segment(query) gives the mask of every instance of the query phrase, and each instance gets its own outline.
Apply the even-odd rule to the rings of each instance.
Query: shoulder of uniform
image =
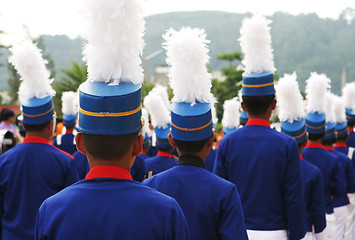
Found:
[[[58,151],[58,153],[65,155],[71,159],[74,159],[74,157],[70,154],[54,146],[52,146],[54,149]]]

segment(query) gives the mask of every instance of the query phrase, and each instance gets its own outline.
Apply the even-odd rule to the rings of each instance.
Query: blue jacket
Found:
[[[74,134],[70,133],[65,133],[67,134],[56,136],[53,140],[53,145],[58,148],[70,154],[74,154],[77,150],[75,142],[75,138]]]
[[[68,186],[79,180],[77,172],[73,166],[72,156],[48,144],[48,140],[38,137],[26,137],[23,143],[18,145],[1,156],[0,161],[0,186],[1,190],[0,199],[0,209],[2,228],[2,239],[34,239],[35,221],[38,209],[44,200]]]
[[[353,130],[348,129],[349,131],[349,137],[346,143],[348,147],[355,147],[355,134]]]
[[[158,152],[157,156],[155,157],[148,158],[145,160],[146,166],[146,171],[147,175],[150,171],[152,171],[152,175],[154,175],[164,171],[176,165],[178,161],[172,158],[172,155],[164,152]]]
[[[324,149],[324,147],[320,144],[308,143],[302,152],[303,157],[319,168],[323,176],[324,192],[324,196],[326,207],[326,212],[329,214],[333,213],[333,204],[331,198],[342,196],[346,193],[346,178],[339,159],[333,154]]]
[[[206,169],[211,172],[213,171],[213,167],[214,165],[217,152],[216,150],[212,149],[211,148],[209,155],[205,158],[204,167]]]
[[[229,182],[209,172],[203,168],[203,161],[199,157],[191,155],[185,155],[180,157],[178,165],[166,171],[156,175],[144,181],[143,183],[177,200],[185,215],[190,231],[191,239],[201,240],[236,239],[241,240],[248,239],[244,222],[242,207],[236,187]]]
[[[87,155],[82,154],[80,151],[76,151],[73,155],[74,159],[74,165],[79,175],[80,180],[84,179],[88,172],[89,172],[90,168],[88,160],[86,156]]]
[[[289,229],[289,239],[301,239],[305,235],[306,229],[305,223],[306,219],[305,213],[304,196],[301,172],[298,146],[295,140],[288,136],[270,128],[270,124],[266,120],[258,119],[250,119],[244,127],[233,131],[227,134],[221,141],[218,150],[213,172],[235,184],[240,194],[247,229],[267,231]]]
[[[323,180],[322,175],[319,169],[308,161],[306,160],[301,160],[301,166],[302,176],[304,188],[305,198],[306,213],[307,219],[307,232],[312,232],[312,224],[314,227],[315,233],[319,233],[323,231],[326,225],[326,221],[325,216],[326,213],[325,208],[324,194],[323,185]]]
[[[145,160],[149,157],[143,154],[140,154],[140,155],[136,157],[135,161],[130,171],[131,175],[134,181],[135,180],[141,182],[143,181],[146,173],[146,165]]]
[[[348,146],[345,144],[340,144],[338,143],[334,145],[334,150],[345,154],[346,155],[348,154],[348,150],[349,150]]]
[[[45,239],[82,239],[91,240],[136,239],[189,239],[188,227],[184,216],[181,209],[175,200],[148,187],[140,183],[133,181],[128,171],[122,168],[108,165],[92,167],[85,180],[80,181],[44,201],[38,212],[36,224],[36,240]]]

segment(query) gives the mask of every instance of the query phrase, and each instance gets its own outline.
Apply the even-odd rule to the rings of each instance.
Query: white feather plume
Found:
[[[167,87],[165,86],[158,85],[156,86],[151,90],[152,94],[155,94],[161,97],[168,110],[170,110],[170,103],[168,94],[167,89]]]
[[[77,103],[78,97],[76,92],[68,91],[62,93],[62,99],[61,97],[62,103],[62,113],[66,115],[76,115],[78,111],[78,101]]]
[[[304,113],[303,99],[299,89],[299,86],[297,80],[297,76],[295,72],[292,74],[285,74],[283,78],[279,79],[279,80],[276,86],[276,91],[277,101],[279,112],[279,117],[280,121],[286,121],[291,122],[300,120],[304,117],[305,111]]]
[[[341,98],[342,97],[336,96],[334,96],[333,100],[334,102],[335,118],[336,121],[334,122],[340,123],[348,121],[346,119],[345,107],[344,103]]]
[[[168,125],[170,122],[169,110],[167,109],[160,96],[157,95],[150,92],[149,93],[145,98],[144,101],[144,105],[150,114],[153,127],[164,128],[168,127]]]
[[[9,58],[9,62],[13,65],[21,77],[22,81],[19,90],[19,97],[20,101],[33,98],[43,98],[49,96],[54,96],[55,92],[51,86],[51,84],[53,81],[50,77],[50,72],[46,68],[47,61],[42,57],[41,50],[34,44],[30,41],[26,41],[21,44],[13,46],[10,50],[11,54]]]
[[[310,113],[314,113],[316,112],[321,113],[325,113],[326,105],[326,98],[325,100],[326,93],[330,87],[330,79],[324,74],[317,74],[316,72],[312,72],[310,78],[306,81],[307,85],[306,84],[307,104],[307,112]]]
[[[174,102],[182,102],[191,103],[192,106],[197,102],[211,102],[211,95],[210,90],[212,86],[211,81],[211,75],[207,70],[206,66],[209,62],[208,49],[207,45],[210,41],[206,39],[206,32],[202,29],[186,27],[178,31],[171,29],[163,36],[166,42],[163,43],[163,46],[166,50],[167,57],[166,62],[171,66],[169,74],[170,81],[170,85],[173,90],[174,96],[172,100]]]
[[[142,116],[144,119],[145,123],[143,127],[143,136],[144,136],[146,132],[148,135],[149,129],[149,116],[148,111],[144,108],[142,108]]]
[[[223,127],[231,128],[238,128],[238,127],[240,123],[240,114],[239,107],[240,109],[240,104],[237,99],[238,98],[232,98],[234,99],[226,100],[224,103],[223,108],[224,106],[224,111],[223,115],[222,122]]]
[[[335,95],[328,91],[326,94],[326,101],[325,99],[326,105],[325,113],[326,115],[326,122],[336,123],[335,107],[334,103]]]
[[[215,103],[217,103],[217,101],[215,97],[213,95],[212,98],[212,102],[209,104],[211,104],[211,108],[212,122],[213,124],[217,124],[218,120],[216,110]]]
[[[274,66],[273,57],[273,50],[271,45],[272,41],[271,40],[270,29],[269,25],[271,21],[260,15],[254,15],[253,17],[245,19],[241,28],[240,33],[241,35],[239,39],[241,47],[241,49],[244,54],[244,59],[242,62],[245,67],[245,72],[252,72],[256,73],[265,72],[273,72],[276,70]]]
[[[143,70],[141,66],[141,56],[144,45],[143,34],[144,36],[145,22],[143,18],[143,7],[142,9],[143,0],[86,0],[84,9],[82,11],[84,18],[84,22],[86,25],[82,34],[83,38],[88,41],[83,50],[84,59],[87,63],[88,69],[88,77],[89,81],[103,81],[115,84],[122,82],[143,83]]]
[[[351,82],[353,83],[347,83],[342,90],[342,97],[346,108],[349,109],[355,109],[355,82]]]

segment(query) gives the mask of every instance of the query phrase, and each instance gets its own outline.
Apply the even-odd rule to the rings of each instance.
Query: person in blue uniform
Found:
[[[275,93],[273,79],[273,65],[272,58],[267,60],[262,64],[257,60],[246,63],[246,70],[243,75],[242,94],[242,107],[248,116],[248,121],[244,127],[237,129],[223,137],[218,149],[216,161],[213,172],[218,175],[230,181],[236,185],[241,198],[249,239],[302,239],[306,233],[304,197],[299,154],[296,141],[291,137],[270,128],[269,118],[276,105]],[[246,58],[256,56],[249,52],[252,48],[244,49],[245,44],[252,44],[256,40],[252,33],[262,31],[258,42],[270,43],[270,38],[268,22],[264,17],[254,16],[253,18],[244,21],[241,31],[241,44]],[[263,51],[257,51],[258,59],[262,59],[272,51],[271,46],[263,46]]]
[[[15,46],[11,50],[12,54],[10,60],[20,74],[23,80],[20,87],[19,97],[21,101],[23,118],[22,123],[26,131],[26,136],[23,142],[7,152],[0,157],[0,186],[1,190],[0,201],[1,231],[2,235],[2,239],[34,239],[36,214],[43,201],[47,198],[79,180],[77,173],[72,165],[72,157],[68,154],[52,146],[48,142],[52,135],[55,120],[52,99],[54,92],[50,85],[49,76],[47,76],[44,62],[39,49],[31,42],[26,42]],[[36,73],[34,77],[32,73]],[[26,72],[30,69],[31,72]]]
[[[175,66],[181,63],[179,72],[174,75],[171,69],[170,79],[175,101],[171,104],[171,133],[168,138],[171,145],[177,149],[180,157],[177,165],[144,181],[146,185],[176,199],[185,214],[190,231],[191,239],[213,240],[218,239],[235,239],[242,240],[247,238],[241,202],[235,185],[211,173],[204,168],[204,161],[209,153],[214,142],[214,137],[211,110],[210,94],[211,82],[210,78],[204,74],[201,76],[197,74],[207,72],[205,60],[208,51],[204,51],[207,47],[200,43],[205,41],[204,29],[183,28],[179,31],[169,30],[165,36],[167,53],[168,56],[181,56],[182,51],[187,56],[196,56],[190,60],[195,64],[187,61],[176,60],[168,63]],[[195,74],[189,78],[184,78],[182,73],[196,70]],[[191,86],[187,90],[185,87],[187,83]],[[189,48],[190,44],[195,45],[193,49]],[[204,88],[204,92],[198,90]],[[195,69],[203,68],[200,71]],[[201,52],[206,52],[202,56]]]
[[[281,122],[281,132],[294,138],[297,142],[299,150],[302,176],[305,200],[306,222],[306,228],[307,232],[305,238],[302,240],[322,239],[322,233],[326,225],[325,212],[325,202],[323,196],[323,182],[322,175],[319,169],[308,161],[304,159],[301,153],[307,142],[307,134],[305,124],[303,102],[303,98],[299,90],[296,73],[290,74],[285,74],[284,77],[279,79],[276,89],[276,95],[278,102],[278,115]]]
[[[60,134],[55,137],[53,141],[53,145],[70,154],[74,154],[77,150],[75,141],[75,137],[74,133],[77,117],[76,109],[77,109],[76,99],[77,97],[75,92],[63,92],[62,99],[63,124],[65,128],[66,129],[65,134]]]
[[[133,179],[137,181],[142,182],[144,179],[146,172],[146,160],[148,157],[146,154],[150,147],[150,140],[147,133],[145,133],[143,143],[143,150],[141,154],[137,156],[133,165],[130,171],[131,174]]]
[[[78,173],[79,177],[80,180],[84,179],[89,171],[90,169],[90,168],[87,157],[79,151],[77,151],[72,155],[75,158],[73,159],[74,163],[73,165],[74,165]]]
[[[212,172],[215,161],[217,151],[216,148],[217,143],[216,136],[214,136],[214,143],[209,153],[205,159],[204,164],[204,168],[209,171]]]
[[[86,4],[86,9],[83,13],[87,18],[87,27],[97,33],[92,35],[90,30],[85,36],[87,42],[85,48],[92,51],[84,51],[88,66],[88,80],[79,86],[79,120],[76,141],[78,150],[87,156],[91,168],[85,179],[76,183],[44,201],[39,209],[36,222],[36,234],[35,239],[84,239],[88,240],[135,239],[189,239],[188,227],[183,213],[176,200],[133,180],[130,171],[135,159],[142,151],[143,137],[141,133],[144,122],[141,118],[141,91],[143,79],[142,68],[139,64],[141,49],[143,45],[144,22],[142,5],[142,1],[122,0],[118,5],[116,0],[111,0],[103,2],[91,1]],[[115,32],[107,31],[107,27],[112,29],[120,27],[120,31]],[[103,17],[102,12],[111,17]],[[91,54],[93,50],[99,54]]]

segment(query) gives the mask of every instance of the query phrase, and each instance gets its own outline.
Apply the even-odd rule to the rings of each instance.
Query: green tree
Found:
[[[72,61],[72,66],[68,69],[61,69],[61,70],[64,75],[59,77],[59,81],[56,81],[53,85],[54,88],[56,92],[56,94],[53,99],[54,105],[56,111],[58,116],[60,117],[62,116],[61,105],[61,97],[63,92],[66,91],[72,91],[76,92],[79,88],[80,84],[87,80],[87,67],[85,63],[81,64],[76,63],[78,62]]]
[[[236,66],[232,64],[236,61],[242,61],[242,56],[240,52],[233,52],[231,53],[226,53],[218,55],[216,59],[227,61],[229,62],[229,66],[221,69],[222,74],[226,77],[224,81],[215,80],[217,79],[212,80],[212,91],[217,99],[218,103],[216,108],[218,120],[221,121],[223,116],[223,107],[224,101],[236,97],[238,94],[238,92],[241,88],[242,75],[243,71],[238,69]]]

